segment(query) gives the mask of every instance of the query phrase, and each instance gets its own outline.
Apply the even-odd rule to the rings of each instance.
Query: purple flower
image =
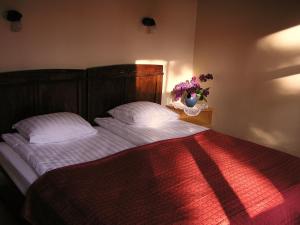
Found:
[[[209,79],[213,80],[213,75],[212,74],[208,74],[207,73],[206,78]]]
[[[182,82],[176,85],[175,86],[172,91],[171,94],[172,94],[174,99],[177,100],[179,100],[186,91],[188,95],[192,95],[196,94],[200,96],[199,100],[206,100],[206,98],[209,94],[209,88],[203,89],[202,87],[201,89],[200,83],[199,81],[200,80],[202,82],[206,82],[207,80],[211,80],[213,79],[213,75],[211,74],[201,74],[198,81],[197,77],[195,76],[193,76],[190,81]]]
[[[213,80],[213,75],[209,73],[208,74],[204,75],[206,74],[202,74],[199,76],[199,80],[202,82],[206,82],[208,80]]]
[[[203,89],[202,93],[206,98],[209,94],[209,88],[205,88],[207,89]]]
[[[199,77],[199,80],[202,82],[206,82],[207,80],[205,75],[203,74],[202,73]]]

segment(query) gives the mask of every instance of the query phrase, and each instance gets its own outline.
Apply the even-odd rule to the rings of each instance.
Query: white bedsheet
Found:
[[[123,139],[100,127],[95,127],[99,132],[95,135],[94,135],[80,139],[58,143],[44,144],[29,144],[19,133],[5,134],[2,136],[6,143],[25,161],[30,165],[37,174],[39,176],[48,171],[61,167],[86,162],[96,160],[129,148],[135,147],[135,145]]]
[[[126,124],[116,119],[109,117],[104,118],[96,118],[95,121],[98,125],[127,140],[133,143],[138,146],[145,144],[167,139],[182,137],[191,135],[203,131],[208,130],[208,128],[200,126],[190,123],[179,120],[170,121],[162,124],[158,126],[150,127],[131,125]]]
[[[30,166],[9,146],[6,143],[2,142],[0,144],[0,163],[3,168],[18,188],[23,194],[25,194],[29,187],[38,177],[38,176]]]

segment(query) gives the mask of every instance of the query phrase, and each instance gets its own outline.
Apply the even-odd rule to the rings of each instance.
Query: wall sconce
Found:
[[[142,19],[142,23],[146,29],[147,34],[148,33],[151,33],[154,29],[156,25],[156,23],[154,19],[154,18],[149,17],[145,17]]]
[[[7,21],[11,22],[11,31],[13,32],[17,32],[21,31],[22,28],[21,19],[23,15],[19,12],[15,10],[10,10],[6,11],[4,16]]]

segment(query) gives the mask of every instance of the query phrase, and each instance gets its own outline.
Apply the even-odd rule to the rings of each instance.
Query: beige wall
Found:
[[[197,0],[175,0],[171,2],[167,0],[94,0],[83,1],[77,0],[46,0],[40,1],[28,0],[24,1],[18,0],[0,0],[0,12],[9,9],[16,9],[21,11],[24,15],[22,32],[16,33],[10,32],[9,24],[0,17],[0,71],[46,68],[83,68],[104,65],[128,63],[161,63],[165,65],[164,93],[170,91],[175,82],[192,74],[193,66],[193,57],[197,3]],[[148,35],[140,23],[140,19],[145,16],[153,16],[157,22],[156,31]],[[165,94],[162,101],[166,102]]]
[[[197,30],[196,35],[194,64],[195,72],[213,72],[215,75],[209,100],[210,104],[215,107],[213,127],[217,130],[300,156],[300,26],[299,1],[288,0],[282,2],[266,0],[244,1],[234,0],[222,1],[198,0]]]
[[[269,0],[242,1],[236,0],[198,0],[198,7],[196,0],[175,0],[171,2],[167,0],[91,0],[87,1],[71,0],[49,0],[39,1],[1,0],[0,5],[0,12],[11,8],[20,10],[24,15],[22,32],[16,33],[10,32],[8,23],[0,18],[0,71],[47,68],[83,68],[103,65],[127,63],[155,63],[164,64],[165,73],[163,103],[167,102],[166,93],[170,92],[175,83],[189,78],[193,72],[193,62],[195,73],[210,72],[215,73],[215,80],[209,84],[212,88],[209,104],[215,107],[213,126],[220,131],[295,154],[300,156],[300,83],[300,42],[300,27],[294,27],[300,24],[298,0],[288,0],[280,3]],[[144,16],[153,16],[158,24],[156,30],[150,34],[146,33],[139,21]]]

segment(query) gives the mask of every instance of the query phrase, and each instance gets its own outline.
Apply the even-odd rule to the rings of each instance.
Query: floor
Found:
[[[17,218],[16,220],[16,216],[13,215],[5,206],[1,201],[0,203],[0,224],[7,225],[23,225],[20,221],[19,222]]]
[[[17,209],[16,205],[19,205],[20,199],[20,193],[18,192],[4,173],[2,169],[0,169],[0,224],[3,225],[29,225],[23,221],[18,217],[18,213],[19,209]]]

